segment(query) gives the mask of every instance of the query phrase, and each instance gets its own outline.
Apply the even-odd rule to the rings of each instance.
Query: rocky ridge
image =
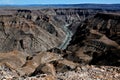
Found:
[[[1,53],[0,59],[0,78],[1,80],[4,79],[14,80],[15,79],[19,80],[23,79],[26,80],[30,80],[34,79],[37,80],[44,80],[48,79],[49,80],[66,80],[70,79],[71,80],[75,79],[78,80],[94,80],[99,79],[108,80],[110,79],[115,80],[119,80],[120,78],[120,68],[118,67],[108,66],[104,66],[86,65],[82,65],[79,63],[74,62],[63,57],[64,56],[59,54],[48,52],[42,52],[35,54],[37,55],[31,56],[25,53],[17,51],[12,51],[14,52],[5,53]],[[4,55],[2,54],[6,54],[7,55]]]

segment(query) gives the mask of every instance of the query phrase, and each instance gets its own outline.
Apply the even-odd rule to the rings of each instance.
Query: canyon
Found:
[[[31,9],[13,8],[8,9],[0,8],[0,79],[18,80],[33,80],[31,79],[40,80],[93,80],[100,79],[106,80],[110,79],[115,80],[119,80],[120,78],[120,21],[120,10],[95,9],[79,8],[51,8]]]

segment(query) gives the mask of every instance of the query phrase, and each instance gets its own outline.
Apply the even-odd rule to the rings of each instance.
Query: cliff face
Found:
[[[120,63],[119,64],[120,54],[119,56],[120,50],[120,40],[119,42],[120,34],[120,15],[113,13],[98,13],[93,17],[84,21],[84,22],[79,25],[76,32],[72,38],[72,39],[69,46],[68,46],[67,50],[74,52],[74,55],[78,56],[79,58],[88,63],[93,64],[98,64],[115,65],[119,65]],[[109,62],[110,60],[111,62],[111,63]]]
[[[56,36],[51,34],[45,30],[36,25],[31,21],[29,21],[23,18],[20,18],[16,16],[15,17],[11,15],[10,16],[8,15],[4,15],[6,16],[1,16],[0,19],[0,36],[1,34],[0,38],[1,44],[0,42],[1,47],[0,45],[0,51],[5,52],[11,51],[13,50],[17,50],[31,52],[44,51],[53,47],[56,47],[59,43],[60,45],[60,38]]]
[[[103,13],[99,13],[94,17],[95,19],[90,21],[90,23],[94,23],[95,24],[90,24],[90,25],[93,29],[97,29],[100,33],[104,34],[111,39],[117,41],[118,44],[120,44],[119,40],[120,36],[120,15],[118,14],[111,13],[105,14],[107,13],[101,14]]]
[[[120,41],[119,40],[120,36],[120,32],[119,28],[120,24],[119,25],[120,19],[119,21],[120,18],[118,14],[108,13],[101,13],[95,14],[98,12],[103,12],[100,10],[95,10],[79,9],[62,8],[58,9],[50,9],[30,10],[21,10],[23,9],[17,10],[12,10],[11,9],[11,13],[7,15],[6,11],[2,11],[1,15],[0,16],[0,42],[1,40],[0,47],[0,51],[3,52],[8,52],[14,50],[24,51],[29,53],[33,53],[41,51],[45,51],[55,47],[57,47],[64,41],[66,34],[64,27],[65,24],[70,24],[69,29],[74,33],[75,33],[67,49],[68,50],[72,51],[77,56],[82,59],[84,59],[85,58],[81,57],[82,55],[86,56],[85,61],[91,61],[93,58],[93,54],[97,55],[98,57],[102,55],[104,53],[109,53],[106,51],[114,50],[111,47],[119,48]]]
[[[8,52],[14,50],[18,50],[33,53],[39,51],[45,51],[51,48],[56,47],[60,44],[61,44],[65,36],[65,32],[62,30],[61,26],[57,26],[51,23],[49,19],[50,18],[46,16],[48,15],[40,14],[42,15],[37,14],[37,12],[28,10],[18,10],[15,12],[14,10],[13,14],[7,15],[7,13],[5,11],[2,13],[6,13],[5,15],[3,14],[0,15],[0,43],[0,51],[3,52]],[[12,14],[12,11],[11,12]]]
[[[93,15],[98,11],[94,12],[94,10],[87,10],[75,9],[71,9],[67,8],[69,9],[49,9],[31,10],[24,9],[14,10],[0,10],[1,11],[0,16],[0,42],[1,40],[0,47],[0,51],[2,52],[6,52],[14,50],[26,51],[31,53],[41,51],[45,51],[54,47],[56,47],[60,45],[63,41],[66,35],[66,33],[64,29],[65,24],[71,24],[71,27],[69,27],[73,32],[73,34],[76,30],[77,26],[73,25],[73,23],[78,24],[80,23],[78,22],[89,16]]]

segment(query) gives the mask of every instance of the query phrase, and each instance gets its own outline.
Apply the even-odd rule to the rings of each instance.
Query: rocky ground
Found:
[[[6,53],[1,53],[0,58],[0,80],[119,80],[120,78],[120,67],[100,65],[86,65],[81,63],[77,63],[73,61],[69,60],[65,58],[63,58],[63,54],[59,54],[48,52],[42,52],[35,54],[37,55],[31,56],[25,53],[17,51],[12,51],[14,52]]]
[[[85,66],[78,67],[74,70],[65,72],[61,73],[63,72],[56,73],[56,76],[51,75],[47,74],[39,74],[35,76],[27,77],[26,76],[22,77],[15,77],[15,74],[8,69],[4,67],[1,66],[0,69],[0,79],[3,80],[119,80],[120,78],[120,67],[106,66],[98,66],[90,65],[92,66],[87,65]]]

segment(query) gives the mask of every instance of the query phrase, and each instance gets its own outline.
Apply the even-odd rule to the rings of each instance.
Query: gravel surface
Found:
[[[92,66],[86,65],[85,66],[81,66],[76,68],[76,69],[72,71],[62,72],[64,73],[57,72],[56,76],[55,77],[51,75],[43,74],[38,75],[30,77],[24,76],[25,77],[20,77],[15,74],[15,72],[10,70],[6,67],[0,67],[0,80],[120,80],[120,67],[106,66],[96,66],[90,65]]]
[[[120,67],[105,66],[95,67],[97,66],[82,66],[80,67],[79,67],[75,70],[77,71],[70,71],[62,73],[58,73],[57,76],[58,76],[58,80],[120,80]]]

